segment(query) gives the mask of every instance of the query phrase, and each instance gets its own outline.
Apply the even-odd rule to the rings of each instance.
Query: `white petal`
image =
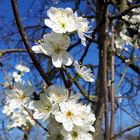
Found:
[[[55,16],[58,10],[57,8],[53,7],[51,7],[47,12],[48,17],[53,21],[57,20],[56,19]]]
[[[9,105],[9,107],[13,109],[20,108],[22,104],[23,103],[19,102],[15,99],[11,99]]]
[[[67,32],[62,29],[62,27],[61,29],[59,25],[54,22],[50,21],[52,20],[46,19],[44,21],[45,25],[51,28],[52,28],[53,31],[57,33],[64,33]]]
[[[65,115],[60,112],[55,112],[55,115],[54,113],[56,121],[59,122],[63,122],[65,119]]]
[[[82,33],[80,32],[78,32],[78,35],[81,40],[86,41],[86,39]]]
[[[52,47],[49,46],[49,42],[48,44],[44,43],[43,42],[42,47],[41,49],[43,53],[49,56],[51,56],[53,51]]]
[[[83,76],[83,79],[86,81],[90,82],[94,82],[94,78],[92,78],[88,76]]]
[[[89,129],[91,132],[95,132],[95,128],[91,125],[90,124]]]
[[[83,126],[84,125],[83,121],[79,118],[76,119],[76,121],[75,119],[73,123],[78,126]]]
[[[71,65],[73,61],[73,57],[68,53],[65,51],[64,50],[61,54],[61,59],[62,63],[66,65],[66,66],[70,66]]]
[[[69,8],[65,8],[65,11],[69,14],[73,14],[73,10],[72,9],[68,7]]]
[[[86,42],[82,40],[81,41],[82,45],[85,46],[86,46]]]
[[[35,53],[43,53],[41,48],[43,47],[39,44],[40,45],[36,45],[31,48]]]
[[[52,55],[52,62],[55,67],[60,68],[62,64],[61,59],[60,61],[59,55],[55,53],[55,54]]]
[[[45,19],[44,21],[45,25],[51,28],[56,24],[54,23],[50,20],[49,19]]]
[[[60,28],[60,26],[56,24],[52,27],[52,30],[57,33],[66,33],[68,31],[66,29]]]
[[[36,119],[42,119],[43,118],[43,114],[42,114],[37,111],[35,113],[34,111],[33,117]]]
[[[72,131],[73,126],[72,122],[71,122],[67,120],[67,121],[63,123],[63,125],[66,131]]]
[[[94,82],[94,78],[92,78],[89,76],[83,76],[83,79],[86,81],[90,82]]]

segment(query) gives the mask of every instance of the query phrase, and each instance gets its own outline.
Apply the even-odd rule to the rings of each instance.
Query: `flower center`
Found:
[[[55,48],[54,51],[55,53],[60,54],[63,50],[64,49],[60,46],[59,46]]]
[[[66,28],[66,24],[62,23],[60,23],[60,27],[64,29]]]
[[[68,118],[72,119],[74,115],[73,112],[69,111],[66,113],[67,118]]]
[[[63,140],[63,136],[61,134],[57,134],[56,137],[57,140]]]
[[[51,111],[51,105],[45,106],[42,105],[40,108],[41,113],[42,112],[47,113],[50,111]]]
[[[79,134],[78,133],[77,131],[73,131],[72,133],[72,137],[75,138],[77,138]]]
[[[24,93],[20,95],[20,99],[23,99],[27,97]]]

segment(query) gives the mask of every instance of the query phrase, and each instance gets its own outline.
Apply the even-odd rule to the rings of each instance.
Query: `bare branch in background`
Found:
[[[13,11],[17,25],[19,31],[25,46],[34,64],[40,74],[46,83],[47,87],[48,86],[51,84],[48,80],[46,75],[39,63],[35,56],[35,55],[30,47],[30,46],[28,42],[27,36],[22,26],[22,23],[21,23],[18,11],[18,7],[17,2],[16,0],[11,0]]]

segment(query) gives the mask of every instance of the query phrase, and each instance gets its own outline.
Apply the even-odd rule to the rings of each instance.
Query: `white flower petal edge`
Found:
[[[24,73],[25,72],[29,72],[31,70],[29,68],[21,64],[17,64],[15,67],[16,69]]]
[[[38,45],[32,46],[32,50],[36,53],[43,53],[42,48],[41,50],[42,47],[39,43]]]
[[[47,14],[50,19],[45,19],[45,25],[51,28],[52,28],[53,31],[57,33],[61,33],[72,32],[76,30],[76,27],[75,22],[73,16],[74,16],[73,12],[71,8],[67,8],[63,9],[64,8],[59,8],[51,7],[47,12]]]
[[[62,65],[63,64],[67,66],[70,66],[71,65],[73,61],[73,57],[67,52],[66,51],[68,48],[70,44],[70,38],[66,35],[60,34],[53,32],[46,34],[43,36],[43,43],[39,45],[35,46],[32,47],[32,50],[38,53],[43,53],[47,55],[52,57],[52,62],[55,67],[60,68]]]
[[[67,100],[69,95],[69,91],[65,88],[61,86],[53,85],[51,86],[49,86],[46,91],[46,92],[53,102],[56,103],[62,102]]]
[[[57,68],[60,68],[62,66],[62,62],[61,59],[58,54],[54,53],[52,56],[52,61],[53,65]]]
[[[90,82],[94,82],[93,74],[92,73],[90,69],[83,65],[78,64],[78,63],[76,60],[74,63],[74,66],[76,70],[80,77],[81,77],[86,81]]]
[[[57,111],[54,113],[56,121],[61,122],[63,125],[65,130],[67,131],[71,131],[74,125],[81,126],[85,125],[84,124],[83,121],[81,117],[82,113],[81,115],[81,108],[78,107],[80,106],[73,101],[73,100],[69,100],[71,101],[63,102],[59,103],[60,109],[60,111]]]
[[[61,59],[62,63],[66,65],[66,66],[70,66],[73,62],[73,58],[70,54],[65,51],[63,51],[63,53],[61,55]]]

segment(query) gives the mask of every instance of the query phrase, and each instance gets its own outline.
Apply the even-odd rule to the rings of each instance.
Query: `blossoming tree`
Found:
[[[49,7],[43,8],[48,4],[43,1],[32,2],[29,9],[31,13],[34,6],[43,3],[42,11],[45,12],[38,16],[34,15],[35,19],[34,22],[28,23],[29,18],[27,18],[27,27],[24,26],[24,21],[21,16],[19,8],[21,4],[15,0],[11,0],[11,5],[15,21],[14,25],[18,28],[18,32],[13,34],[21,37],[20,46],[23,42],[23,48],[17,47],[0,50],[0,63],[2,76],[6,80],[1,84],[2,104],[2,112],[8,121],[6,126],[3,121],[4,138],[9,139],[11,133],[17,133],[17,129],[23,132],[19,135],[19,139],[27,140],[28,139],[67,140],[110,140],[115,138],[130,130],[140,126],[139,119],[129,113],[130,109],[126,110],[121,106],[122,102],[127,103],[130,99],[136,98],[134,102],[137,102],[138,93],[140,89],[138,83],[140,79],[138,76],[140,74],[138,50],[140,43],[139,44],[140,25],[139,27],[140,20],[139,16],[140,12],[140,3],[136,0],[132,1],[128,0],[118,1],[101,0],[85,1],[80,0],[72,1],[75,5],[74,9],[71,5],[64,7],[62,1],[55,1],[53,0],[48,2]],[[120,131],[116,134],[116,128],[119,125],[116,123],[117,109],[123,110],[131,119],[137,121],[133,126]],[[5,58],[6,54],[19,52],[27,54],[20,56],[20,60],[16,57],[9,63]],[[37,23],[35,27],[29,25]],[[98,56],[94,59],[95,53]],[[117,64],[121,61],[124,64]],[[33,29],[28,33],[28,29]],[[9,69],[11,64],[13,68]],[[117,69],[121,67],[122,71]],[[82,9],[86,9],[83,13]],[[123,99],[124,96],[127,100]],[[68,1],[64,3],[70,3]]]

